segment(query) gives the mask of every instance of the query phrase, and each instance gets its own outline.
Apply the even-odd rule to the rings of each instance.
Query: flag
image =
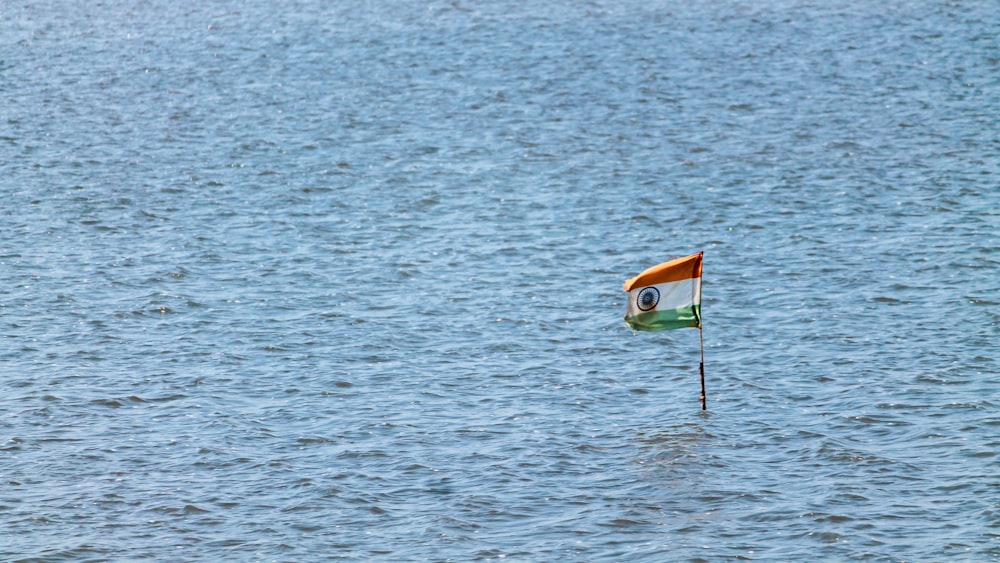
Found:
[[[701,328],[701,299],[702,252],[696,254],[672,260],[647,269],[635,277],[625,281],[624,289],[628,294],[628,300],[625,321],[635,330],[654,331],[692,327]]]

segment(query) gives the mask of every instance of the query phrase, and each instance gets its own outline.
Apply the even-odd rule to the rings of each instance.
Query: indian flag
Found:
[[[702,252],[692,255],[676,259],[649,268],[633,278],[625,281],[624,289],[628,294],[628,300],[625,321],[635,330],[654,331],[701,326],[701,314],[700,310],[701,296]]]

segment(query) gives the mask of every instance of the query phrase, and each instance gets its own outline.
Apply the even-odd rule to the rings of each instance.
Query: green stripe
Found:
[[[632,317],[626,317],[625,321],[635,330],[649,331],[656,331],[694,327],[700,327],[700,304],[675,309],[663,310],[657,310],[640,314]]]

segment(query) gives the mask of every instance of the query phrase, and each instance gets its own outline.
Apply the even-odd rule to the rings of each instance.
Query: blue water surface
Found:
[[[907,2],[766,0],[566,2],[248,0],[244,2],[38,0],[0,2],[0,559],[6,561],[738,561],[1000,561],[1000,13],[994,0]],[[623,280],[656,263],[703,250],[706,412],[700,406],[698,330],[635,334],[624,324]]]

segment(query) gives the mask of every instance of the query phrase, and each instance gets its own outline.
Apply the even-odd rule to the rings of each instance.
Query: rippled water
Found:
[[[0,3],[0,410],[0,558],[7,561],[202,560],[779,560],[1000,561],[1000,368],[1000,14],[994,1],[530,2],[165,2],[44,0]],[[622,280],[655,263],[701,250],[705,252],[703,308],[708,410],[699,410],[697,331],[633,334],[624,323]]]

